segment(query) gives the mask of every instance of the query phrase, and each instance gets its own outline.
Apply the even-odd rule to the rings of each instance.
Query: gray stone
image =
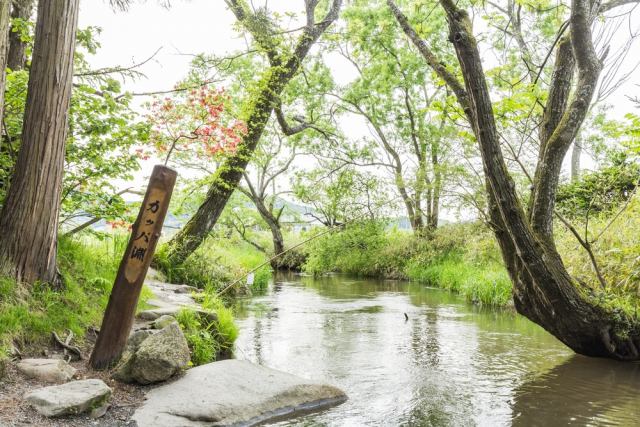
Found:
[[[174,293],[183,294],[187,294],[193,292],[197,293],[201,293],[205,292],[201,289],[191,286],[184,284],[179,286],[174,290]]]
[[[76,372],[76,369],[71,366],[64,360],[46,359],[23,359],[17,366],[18,369],[27,376],[43,382],[66,382],[72,379]]]
[[[145,340],[150,336],[157,332],[156,330],[151,330],[145,329],[147,330],[139,330],[131,334],[129,338],[128,345],[128,349],[133,352],[137,351],[141,344]]]
[[[218,316],[216,312],[212,310],[212,311],[203,310],[201,309],[196,309],[198,310],[194,310],[202,319],[206,320],[209,324],[212,323],[217,323],[218,321]]]
[[[178,323],[176,321],[144,340],[136,352],[116,370],[112,377],[116,380],[129,383],[136,382],[144,385],[166,380],[187,365],[190,359],[188,344]]]
[[[102,381],[97,379],[86,379],[88,380],[77,381],[57,386],[52,386],[39,389],[29,392],[24,395],[24,399],[31,403],[39,413],[48,417],[55,417],[73,414],[80,414],[93,407],[99,404],[105,403],[111,393],[111,389]]]
[[[175,306],[165,307],[156,309],[143,311],[138,313],[138,317],[145,320],[155,320],[160,317],[164,315],[168,315],[173,316],[179,313],[180,308]]]
[[[109,403],[105,403],[99,407],[95,409],[90,413],[89,418],[94,419],[100,418],[104,416],[111,405]]]
[[[139,427],[155,426],[159,427],[180,426],[251,426],[277,417],[294,416],[304,411],[320,409],[344,402],[347,398],[346,394],[339,389],[321,381],[309,380],[248,362],[236,360],[226,360],[197,367],[189,370],[183,378],[150,391],[144,404],[137,410],[132,418]]]
[[[155,320],[153,323],[154,329],[158,330],[162,329],[168,326],[172,323],[176,322],[176,320],[173,316],[167,315],[163,315]]]
[[[161,308],[172,307],[172,305],[168,303],[154,299],[148,299],[144,302],[148,305],[154,307]]]
[[[138,313],[138,317],[145,320],[154,321],[159,318],[166,315],[169,316],[177,316],[179,313],[181,307],[171,306],[170,307],[166,307],[143,311]],[[201,309],[197,309],[193,308],[193,310],[209,323],[213,323],[218,322],[218,317],[216,311],[209,311]]]
[[[165,275],[163,273],[152,268],[148,268],[146,278],[151,279],[149,280],[165,281],[166,279]]]

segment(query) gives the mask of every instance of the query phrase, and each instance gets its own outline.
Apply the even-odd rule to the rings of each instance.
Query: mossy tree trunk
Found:
[[[637,322],[618,310],[601,305],[589,295],[590,290],[577,283],[568,273],[556,248],[553,236],[554,203],[562,162],[586,115],[602,68],[601,60],[597,57],[591,38],[590,26],[597,12],[588,0],[572,0],[568,36],[559,43],[539,138],[540,149],[529,209],[525,212],[516,192],[514,182],[507,170],[500,145],[488,87],[468,14],[451,0],[440,0],[449,26],[449,41],[454,45],[464,82],[464,88],[452,73],[433,53],[425,41],[421,39],[392,0],[387,1],[400,25],[434,70],[454,91],[474,131],[480,150],[484,167],[491,225],[499,243],[505,264],[513,284],[513,297],[517,311],[544,328],[577,353],[589,356],[604,357],[620,360],[639,360],[640,339]],[[576,67],[578,71],[577,83],[573,84],[572,77]]]
[[[237,187],[261,137],[264,129],[274,109],[280,102],[280,95],[287,84],[294,76],[311,48],[328,27],[338,18],[342,0],[333,0],[325,18],[320,22],[315,22],[315,11],[318,4],[318,0],[305,0],[306,10],[306,25],[297,43],[290,52],[285,47],[279,46],[278,35],[273,33],[262,17],[252,12],[245,2],[240,0],[225,0],[241,25],[249,32],[260,49],[269,60],[269,68],[263,72],[256,89],[251,92],[244,112],[240,119],[247,124],[247,132],[238,148],[237,152],[227,158],[217,171],[202,204],[194,215],[169,243],[168,258],[172,264],[182,264],[201,244],[215,225],[233,192]]]
[[[73,73],[73,64],[78,16],[79,0],[63,0],[53,1],[41,0],[38,5],[33,60],[30,72],[21,143],[14,174],[0,214],[0,273],[8,275],[21,282],[33,283],[39,281],[58,284],[57,259],[57,239],[61,192]]]

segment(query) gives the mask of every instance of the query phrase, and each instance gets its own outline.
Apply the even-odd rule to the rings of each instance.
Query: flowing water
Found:
[[[640,425],[640,365],[579,357],[542,329],[511,311],[479,307],[466,302],[453,293],[408,282],[345,278],[339,275],[317,278],[279,273],[265,294],[239,300],[237,313],[241,332],[236,344],[236,357],[305,377],[323,380],[344,390],[350,399],[344,404],[297,419],[279,422],[279,426],[576,426]]]

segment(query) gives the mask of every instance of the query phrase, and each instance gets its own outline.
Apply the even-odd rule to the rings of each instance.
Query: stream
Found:
[[[579,357],[541,328],[510,310],[488,308],[470,304],[451,292],[407,282],[349,278],[337,275],[316,278],[278,272],[268,289],[261,294],[237,299],[237,316],[241,331],[236,343],[236,357],[301,376],[325,381],[344,390],[350,398],[346,403],[324,411],[271,425],[286,426],[584,426],[637,425],[640,408],[640,365]]]

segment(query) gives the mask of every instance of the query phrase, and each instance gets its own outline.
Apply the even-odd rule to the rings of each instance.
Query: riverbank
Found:
[[[384,223],[367,222],[352,224],[343,232],[336,232],[312,242],[304,249],[307,260],[302,271],[316,275],[331,271],[344,273],[351,276],[393,279],[414,281],[456,292],[472,303],[502,307],[511,305],[511,283],[502,262],[499,249],[492,235],[481,223],[461,223],[440,227],[430,239],[417,238],[406,230],[388,229]]]

